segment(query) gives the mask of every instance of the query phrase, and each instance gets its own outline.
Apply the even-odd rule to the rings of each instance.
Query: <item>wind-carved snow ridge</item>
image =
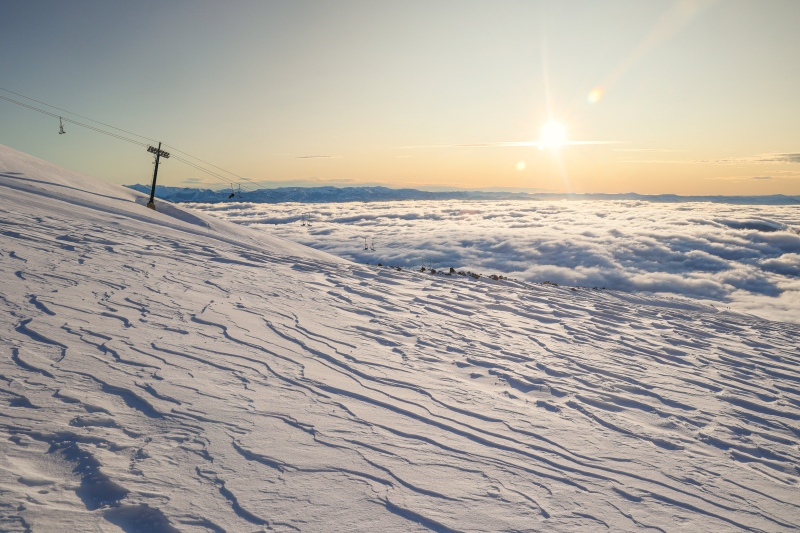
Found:
[[[701,303],[606,291],[432,275],[349,263],[197,214],[197,221],[144,211],[135,193],[109,188],[100,199],[95,182],[0,149],[0,175],[0,202],[0,440],[0,529],[12,531],[413,531],[782,531],[800,528],[800,326],[722,311]],[[67,183],[77,201],[58,192]],[[45,170],[59,185],[47,185]]]

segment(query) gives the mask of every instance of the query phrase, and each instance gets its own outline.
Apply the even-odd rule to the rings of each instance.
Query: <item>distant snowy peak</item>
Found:
[[[745,196],[683,196],[670,194],[658,195],[643,195],[634,193],[616,194],[564,194],[481,191],[459,191],[435,192],[412,189],[395,189],[377,186],[373,187],[291,187],[267,188],[235,195],[231,199],[228,190],[214,191],[216,190],[185,187],[156,186],[156,194],[158,198],[174,202],[219,203],[224,202],[278,203],[287,202],[312,203],[393,201],[424,200],[595,200],[620,201],[643,201],[661,203],[700,202],[757,205],[800,205],[800,198],[783,195]],[[150,194],[150,185],[135,184],[127,187],[140,192]]]

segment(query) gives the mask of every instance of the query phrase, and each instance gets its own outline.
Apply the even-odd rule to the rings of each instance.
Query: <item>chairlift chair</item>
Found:
[[[59,119],[59,134],[64,134],[66,133],[63,126],[62,118],[60,116]]]

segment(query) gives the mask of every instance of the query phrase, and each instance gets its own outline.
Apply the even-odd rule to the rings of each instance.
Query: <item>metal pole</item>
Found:
[[[148,208],[155,210],[154,198],[157,176],[158,169],[161,152],[161,142],[159,142],[158,149],[156,152],[156,156],[154,172],[151,189],[150,199],[147,205]]]

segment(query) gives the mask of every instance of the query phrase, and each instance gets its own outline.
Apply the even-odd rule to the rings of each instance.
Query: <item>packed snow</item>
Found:
[[[494,274],[531,282],[543,282],[691,297],[715,305],[776,320],[800,322],[800,205],[738,205],[695,201],[657,202],[634,200],[521,201],[432,201],[268,205],[246,202],[185,205],[358,262],[420,268],[423,262],[437,269],[453,267],[489,275]]]
[[[4,531],[248,532],[277,531],[780,531],[800,528],[800,350],[800,326],[738,313],[684,299],[360,265],[202,213],[159,202],[157,213],[145,208],[146,196],[68,171],[0,146],[0,443],[0,528]]]

